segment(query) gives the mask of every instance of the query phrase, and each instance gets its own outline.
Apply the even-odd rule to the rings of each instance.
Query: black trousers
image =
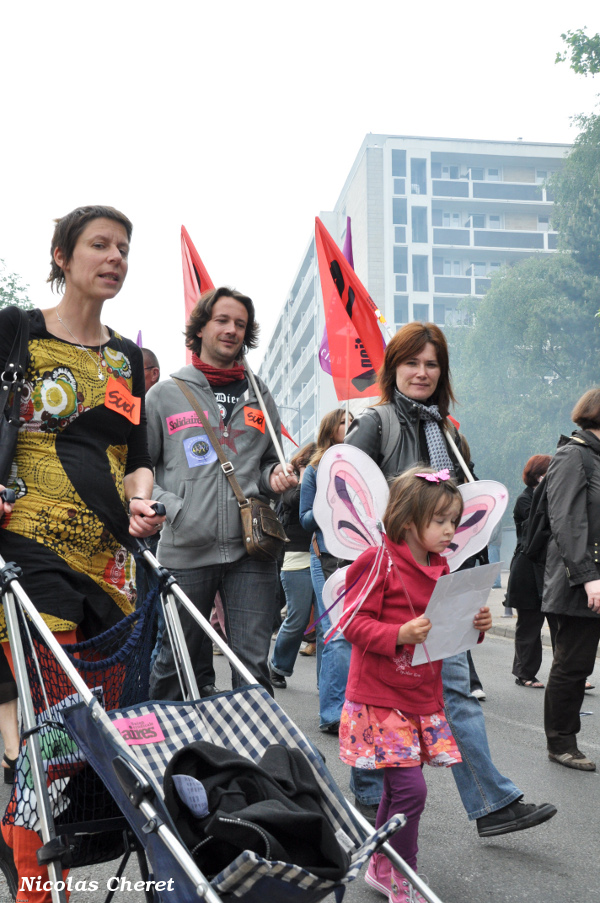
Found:
[[[524,681],[536,679],[542,661],[542,650],[541,631],[546,616],[544,612],[534,609],[519,609],[517,623],[515,631],[515,649],[512,672],[516,677]]]
[[[593,670],[600,637],[600,617],[579,617],[563,615],[556,615],[556,630],[554,658],[546,688],[544,703],[544,721],[548,750],[557,754],[573,751],[577,746],[577,735],[581,727],[580,712],[584,697],[586,678]]]

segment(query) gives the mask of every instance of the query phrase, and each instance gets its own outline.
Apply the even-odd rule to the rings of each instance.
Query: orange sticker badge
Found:
[[[132,395],[127,387],[121,383],[116,381],[113,377],[109,377],[105,395],[104,403],[106,407],[125,417],[136,426],[140,423],[141,409],[141,399]]]
[[[262,410],[250,408],[245,406],[244,409],[245,421],[245,425],[253,427],[259,430],[264,434],[265,430],[265,419]]]

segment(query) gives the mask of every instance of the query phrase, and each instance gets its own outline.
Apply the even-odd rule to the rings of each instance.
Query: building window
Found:
[[[413,304],[413,320],[421,322],[429,322],[429,305],[417,303],[418,304]]]
[[[392,176],[395,177],[406,178],[406,151],[393,149],[392,152]]]
[[[395,294],[394,297],[394,320],[397,326],[400,324],[404,324],[408,322],[408,296]]]
[[[393,182],[394,190],[394,195],[405,195],[405,179],[401,178],[394,178]]]
[[[396,225],[407,225],[407,203],[406,198],[393,198],[393,223]]]
[[[394,274],[404,274],[408,273],[407,250],[405,247],[394,246]]]
[[[394,240],[396,244],[406,244],[406,230],[405,226],[394,226]]]
[[[411,168],[411,194],[427,194],[426,171],[426,165],[427,161],[425,159],[415,158],[410,160]]]
[[[489,215],[488,220],[488,225],[490,229],[501,229],[501,219],[499,215]]]
[[[536,184],[543,184],[547,179],[549,173],[545,170],[536,170]]]
[[[433,307],[434,315],[434,323],[441,326],[445,324],[445,306],[442,304],[438,304],[434,303]]]
[[[485,214],[471,214],[468,219],[466,225],[472,228],[476,228],[481,229],[485,228]]]
[[[487,173],[487,179],[490,181],[500,181],[500,174],[499,169],[495,168],[488,168]]]
[[[395,288],[396,292],[407,292],[407,275],[395,275]]]
[[[468,270],[467,275],[484,276],[486,273],[486,263],[476,262],[478,263],[473,262]]]
[[[412,241],[418,243],[426,243],[428,239],[427,236],[427,207],[413,207],[411,211],[412,219]]]
[[[413,291],[428,292],[428,257],[424,255],[413,255],[412,260]]]
[[[550,220],[548,216],[538,216],[538,231],[549,231],[550,227]]]
[[[484,181],[484,172],[483,168],[477,167],[472,167],[470,170],[471,180],[476,181]]]

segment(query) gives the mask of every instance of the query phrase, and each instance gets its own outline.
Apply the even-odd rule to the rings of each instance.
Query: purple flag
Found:
[[[323,371],[332,376],[329,346],[326,327],[325,325],[319,352],[319,363]],[[346,233],[343,249],[343,255],[354,270],[352,244],[351,223],[351,219],[348,215]]]
[[[139,329],[136,343],[138,347],[143,347],[142,336],[142,331],[140,330]]]

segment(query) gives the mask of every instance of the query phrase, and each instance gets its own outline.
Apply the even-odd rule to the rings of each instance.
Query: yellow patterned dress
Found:
[[[13,512],[0,523],[0,553],[7,560],[14,560],[23,570],[22,584],[51,630],[58,632],[80,627],[85,638],[93,637],[131,612],[135,603],[135,577],[122,477],[140,467],[151,467],[146,444],[143,359],[139,347],[115,333],[101,349],[87,349],[60,340],[47,332],[41,310],[30,311],[29,360],[27,370],[27,388],[21,406],[22,425],[9,481],[18,496]],[[16,326],[15,308],[0,310],[0,361],[6,361]],[[107,401],[112,388],[114,396],[141,399],[141,420],[135,424],[126,404],[120,411]],[[6,639],[4,612],[0,607],[0,641]]]

